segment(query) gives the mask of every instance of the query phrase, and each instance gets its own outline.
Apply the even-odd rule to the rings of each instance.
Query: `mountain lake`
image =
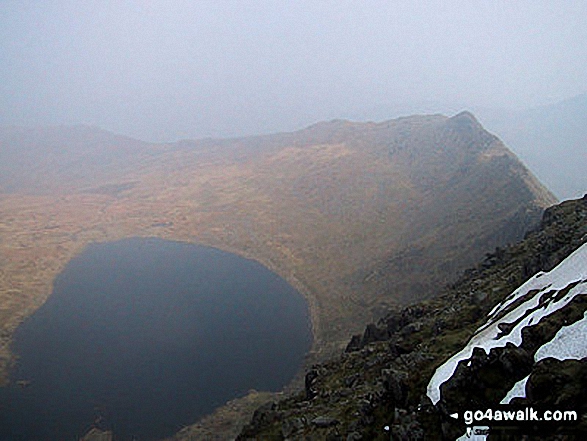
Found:
[[[257,262],[213,248],[153,238],[132,238],[114,242],[92,244],[70,262],[54,283],[53,293],[42,307],[20,325],[15,334],[12,349],[17,357],[8,388],[0,388],[0,440],[76,440],[93,427],[112,431],[116,440],[153,440],[169,436],[232,399],[246,394],[249,390],[278,391],[294,377],[311,345],[312,336],[307,304],[301,295],[284,280]]]

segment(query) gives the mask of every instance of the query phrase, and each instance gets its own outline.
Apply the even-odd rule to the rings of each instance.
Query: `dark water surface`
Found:
[[[133,238],[116,242],[90,245],[82,254],[71,261],[55,281],[54,292],[43,306],[19,327],[15,336],[13,350],[20,358],[13,373],[11,386],[0,390],[0,440],[76,440],[94,425],[114,431],[116,440],[149,440],[168,436],[232,398],[245,394],[249,389],[278,390],[292,378],[310,347],[312,339],[307,308],[302,296],[282,279],[258,263],[212,248],[162,240]],[[19,380],[31,381],[28,385],[15,383]]]

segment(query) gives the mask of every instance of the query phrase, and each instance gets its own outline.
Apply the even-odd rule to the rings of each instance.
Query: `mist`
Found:
[[[547,104],[585,92],[587,51],[586,3],[581,1],[449,2],[252,1],[176,1],[172,2],[120,1],[84,2],[64,0],[56,1],[3,1],[0,5],[0,124],[89,124],[147,141],[172,141],[185,138],[226,137],[295,130],[321,120],[344,118],[359,120],[382,120],[410,113],[452,112],[475,107],[520,109]]]

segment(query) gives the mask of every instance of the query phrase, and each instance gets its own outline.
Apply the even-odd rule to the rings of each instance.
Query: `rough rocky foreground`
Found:
[[[561,361],[550,358],[533,365],[533,355],[538,347],[549,341],[562,326],[571,324],[582,318],[587,308],[586,295],[580,295],[567,307],[526,330],[521,347],[511,345],[489,352],[475,351],[469,365],[459,367],[449,384],[443,390],[444,397],[437,407],[433,405],[426,393],[427,386],[436,368],[464,346],[476,329],[483,324],[492,308],[538,271],[549,271],[587,241],[587,195],[579,200],[567,201],[546,210],[539,226],[518,244],[494,250],[476,267],[465,272],[462,278],[444,289],[438,297],[390,313],[376,323],[368,325],[363,334],[354,336],[341,356],[314,366],[306,372],[304,389],[281,400],[267,403],[259,408],[237,440],[407,440],[456,439],[466,433],[464,422],[451,419],[448,407],[465,409],[475,405],[496,405],[511,387],[513,379],[531,374],[527,387],[527,398],[517,403],[535,407],[571,408],[578,412],[579,424],[492,429],[488,439],[587,440],[587,359]]]

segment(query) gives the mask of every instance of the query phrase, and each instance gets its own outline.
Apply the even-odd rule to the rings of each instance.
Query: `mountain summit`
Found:
[[[0,384],[11,364],[10,341],[19,324],[38,309],[51,295],[54,281],[69,261],[89,244],[139,236],[197,243],[229,251],[256,260],[284,278],[307,299],[314,341],[306,360],[307,366],[341,352],[351,336],[393,309],[437,296],[439,287],[456,280],[461,272],[496,247],[521,239],[527,229],[539,221],[544,208],[554,203],[554,198],[495,136],[485,130],[469,112],[463,112],[450,118],[442,115],[417,115],[376,123],[338,120],[316,124],[298,132],[243,138],[148,144],[90,127],[0,128],[0,361]],[[418,329],[418,308],[395,319],[407,335]],[[360,344],[383,335],[377,326],[369,328]],[[412,353],[409,341],[394,348],[393,355]],[[333,421],[314,414],[315,427],[331,426]],[[317,392],[312,375],[306,378],[309,396]],[[359,386],[351,377],[342,379],[351,389]],[[389,374],[390,387],[405,388]],[[415,369],[421,365],[404,357]],[[442,320],[452,322],[449,313]]]
[[[437,286],[454,280],[461,271],[497,246],[520,239],[528,227],[538,222],[543,209],[554,202],[554,198],[495,136],[486,131],[468,111],[449,118],[441,115],[417,115],[376,123],[338,120],[316,124],[297,132],[233,139],[188,141],[166,144],[148,144],[90,127],[10,128],[0,129],[1,191],[0,261],[4,262],[0,288],[0,303],[6,313],[0,316],[4,353],[0,360],[7,360],[7,343],[15,327],[49,297],[53,280],[69,260],[91,242],[111,241],[131,236],[152,236],[213,246],[255,259],[285,278],[307,298],[312,319],[314,350],[309,358],[317,359],[336,352],[367,322],[381,316],[392,307],[434,296]]]

